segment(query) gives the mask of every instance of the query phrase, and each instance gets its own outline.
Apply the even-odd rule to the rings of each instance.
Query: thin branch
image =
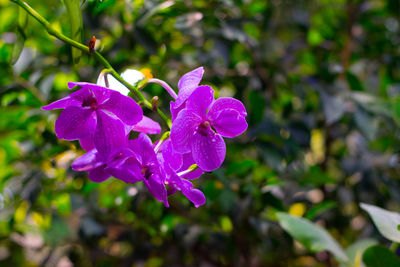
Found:
[[[62,41],[88,54],[93,54],[96,59],[106,68],[109,69],[110,73],[119,81],[127,87],[138,99],[147,109],[152,109],[152,105],[144,96],[139,90],[138,88],[132,85],[127,82],[120,76],[106,59],[98,52],[90,53],[89,47],[82,44],[64,35],[58,31],[53,28],[50,23],[24,1],[18,0],[10,0],[20,6],[40,23],[46,30],[49,34]],[[157,107],[157,112],[170,128],[172,124],[170,119]]]

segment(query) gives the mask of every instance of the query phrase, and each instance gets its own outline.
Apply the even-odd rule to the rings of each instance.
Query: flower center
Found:
[[[151,174],[150,169],[148,166],[146,166],[141,169],[141,174],[145,176],[143,177],[147,180],[148,180]]]
[[[89,107],[93,110],[96,110],[97,108],[97,102],[95,98],[91,97],[90,97],[86,99],[85,99],[82,104],[82,107]]]
[[[210,123],[209,121],[205,121],[203,122],[199,125],[198,129],[197,129],[199,133],[203,136],[207,136],[207,132],[210,127]]]

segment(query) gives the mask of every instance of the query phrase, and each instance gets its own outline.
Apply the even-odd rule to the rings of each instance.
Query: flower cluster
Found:
[[[247,114],[243,104],[238,100],[227,97],[214,100],[214,91],[210,86],[200,85],[204,70],[200,67],[182,76],[178,84],[178,96],[174,93],[170,87],[166,88],[175,99],[170,104],[172,119],[170,137],[166,134],[154,144],[147,134],[159,134],[162,130],[158,123],[143,115],[141,107],[131,98],[122,94],[120,90],[113,90],[113,86],[118,86],[116,79],[111,80],[113,85],[108,88],[98,81],[99,85],[82,82],[68,83],[69,88],[81,87],[73,93],[42,108],[46,110],[63,109],[55,124],[55,132],[58,139],[73,140],[78,140],[86,153],[73,162],[72,168],[77,171],[87,171],[90,180],[94,182],[101,182],[111,177],[130,183],[143,182],[153,196],[167,207],[169,206],[167,196],[180,190],[197,208],[205,203],[205,195],[199,190],[194,188],[191,180],[199,178],[206,171],[212,171],[220,167],[225,158],[226,148],[225,143],[222,137],[234,137],[244,132],[248,128],[245,118]],[[131,131],[141,132],[137,139],[129,139]]]

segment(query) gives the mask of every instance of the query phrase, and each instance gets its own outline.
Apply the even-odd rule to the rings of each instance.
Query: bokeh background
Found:
[[[42,111],[40,107],[68,94],[67,81],[95,82],[103,67],[89,55],[83,54],[78,64],[73,63],[71,47],[52,37],[31,16],[23,30],[25,41],[21,57],[12,65],[14,42],[22,36],[18,27],[19,8],[8,0],[0,1],[0,266],[328,266],[339,264],[328,252],[311,253],[286,233],[277,222],[276,211],[283,211],[306,218],[324,227],[345,248],[361,238],[374,238],[382,244],[388,245],[359,206],[360,201],[400,212],[399,122],[400,117],[400,2],[396,0],[190,0],[181,1],[127,0],[81,1],[85,45],[95,35],[99,42],[97,48],[120,73],[126,68],[149,69],[155,77],[167,81],[175,90],[181,75],[202,65],[206,69],[202,84],[212,85],[218,96],[232,96],[243,101],[248,111],[249,129],[236,139],[227,139],[227,157],[221,168],[198,179],[194,184],[206,194],[207,204],[197,209],[179,193],[169,197],[170,209],[165,208],[140,185],[130,185],[115,179],[98,184],[88,181],[87,174],[73,171],[70,163],[82,153],[77,142],[59,141],[54,134],[54,123],[60,111]],[[65,35],[71,35],[70,19],[63,2],[58,0],[32,0],[28,3]],[[159,95],[161,108],[167,112],[170,98],[159,85],[148,85],[143,91],[149,97]],[[146,111],[148,115],[165,126],[156,114]]]

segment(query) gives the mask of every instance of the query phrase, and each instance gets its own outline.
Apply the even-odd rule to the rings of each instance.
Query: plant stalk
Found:
[[[89,47],[78,42],[64,35],[53,28],[50,23],[24,1],[20,0],[10,0],[13,2],[23,8],[26,12],[37,20],[46,30],[49,34],[62,41],[88,54],[93,54],[96,60],[100,62],[104,67],[108,69],[111,74],[119,81],[127,87],[138,99],[147,109],[152,109],[152,105],[144,96],[139,90],[138,88],[132,85],[127,82],[120,76],[106,59],[98,52],[90,53]],[[161,118],[165,121],[169,128],[171,128],[172,123],[165,113],[157,107],[157,112]]]

